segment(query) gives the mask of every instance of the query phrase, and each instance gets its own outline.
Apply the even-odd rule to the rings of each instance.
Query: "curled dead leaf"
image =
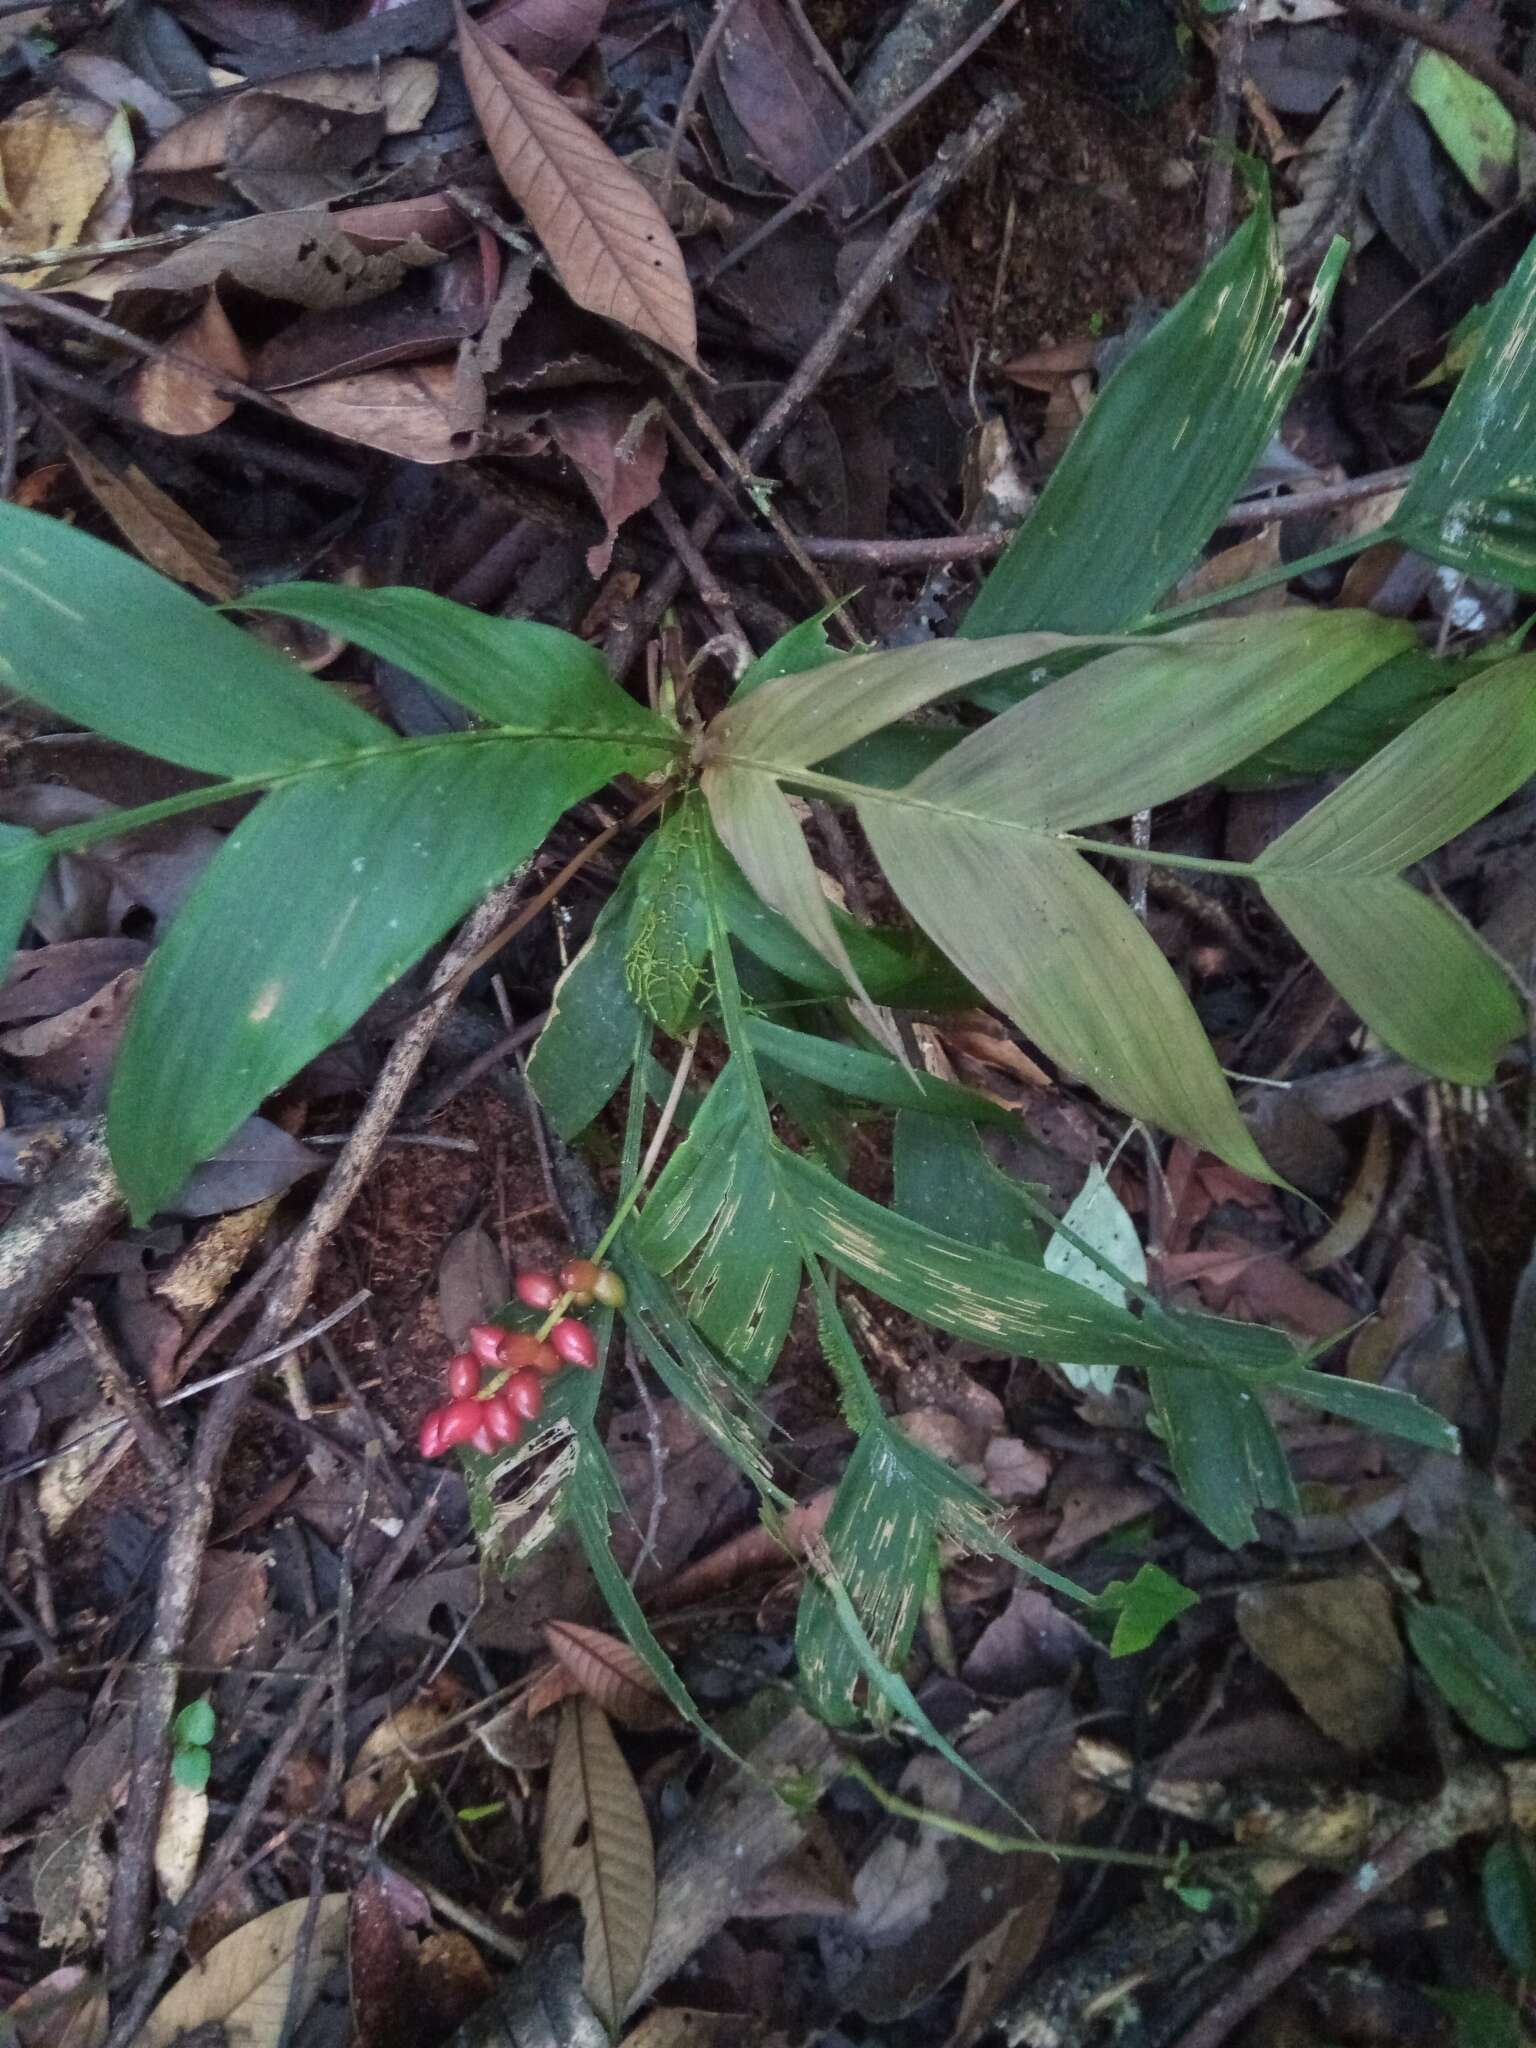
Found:
[[[224,423],[233,413],[236,401],[222,394],[215,379],[185,365],[192,361],[241,382],[248,380],[249,364],[245,348],[232,328],[216,288],[210,291],[200,311],[169,337],[166,355],[144,363],[130,385],[129,399],[138,419],[158,432],[186,436],[206,433]]]

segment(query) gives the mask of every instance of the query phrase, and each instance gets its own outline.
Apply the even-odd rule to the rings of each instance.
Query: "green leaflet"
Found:
[[[1286,308],[1284,274],[1266,185],[1247,220],[1194,286],[1112,376],[1049,480],[1032,514],[982,587],[960,630],[967,640],[1046,627],[1077,634],[1122,630],[1142,619],[1185,570],[1214,530],[1279,421],[1320,329],[1346,251],[1337,243],[1319,275],[1306,316],[1288,347],[1275,356]]]
[[[1446,1607],[1413,1603],[1405,1617],[1411,1646],[1441,1694],[1474,1733],[1497,1747],[1513,1750],[1536,1747],[1536,1680],[1527,1664],[1502,1649],[1470,1618]]]
[[[1475,357],[1463,375],[1390,527],[1393,536],[1437,561],[1529,592],[1536,589],[1536,480],[1529,457],[1536,424],[1536,243],[1534,239],[1489,313]]]
[[[135,1219],[146,1219],[264,1098],[331,1042],[451,924],[538,845],[563,810],[628,764],[626,747],[613,742],[490,741],[405,745],[276,791],[239,825],[201,878],[149,963],[115,1072],[107,1126],[112,1155]]]
[[[745,1035],[756,1052],[779,1067],[814,1081],[844,1096],[893,1108],[1009,1128],[1018,1126],[1015,1115],[975,1091],[916,1071],[887,1056],[830,1038],[786,1028],[761,1017],[748,1017]]]
[[[1033,1264],[1040,1263],[1040,1249],[1028,1202],[1018,1183],[992,1163],[971,1124],[910,1110],[896,1118],[893,1142],[893,1211],[928,1231]]]
[[[836,606],[829,606],[790,629],[746,667],[732,694],[732,701],[740,701],[765,683],[781,676],[811,671],[845,659],[844,652],[829,642],[824,625]]]
[[[1254,1511],[1260,1507],[1291,1515],[1299,1510],[1299,1500],[1283,1449],[1257,1392],[1206,1372],[1174,1367],[1148,1370],[1147,1382],[1155,1416],[1185,1502],[1218,1539],[1232,1549],[1257,1539]]]
[[[9,689],[129,747],[214,776],[259,776],[386,745],[394,739],[387,728],[130,555],[47,516],[0,503],[0,681]]]
[[[528,724],[550,729],[563,724],[580,729],[628,729],[662,739],[676,739],[675,731],[619,688],[596,650],[575,636],[535,622],[486,616],[424,590],[406,587],[358,590],[343,586],[307,582],[268,586],[243,597],[239,609],[268,612],[301,620],[351,641],[429,683],[493,725]]]
[[[697,1021],[706,990],[705,969],[709,948],[707,908],[703,900],[700,852],[710,826],[704,802],[696,791],[689,791],[654,835],[642,885],[635,892],[629,920],[629,947],[625,962],[625,979],[631,997],[662,1030],[679,1038]]]
[[[1136,1654],[1148,1647],[1178,1616],[1198,1604],[1198,1596],[1157,1565],[1144,1562],[1131,1581],[1118,1580],[1105,1587],[1094,1602],[1095,1612],[1116,1616],[1110,1647],[1112,1657]]]
[[[573,1139],[602,1112],[634,1064],[645,1021],[629,990],[627,964],[630,917],[652,858],[655,838],[646,840],[629,862],[584,945],[555,984],[548,1020],[529,1057],[527,1077],[554,1129],[565,1140]]]

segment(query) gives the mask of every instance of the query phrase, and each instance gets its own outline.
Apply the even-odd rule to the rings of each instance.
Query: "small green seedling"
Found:
[[[198,1792],[206,1788],[211,1772],[210,1746],[216,1730],[216,1718],[207,1694],[187,1703],[173,1722],[173,1745],[172,1774],[176,1784],[189,1791]]]

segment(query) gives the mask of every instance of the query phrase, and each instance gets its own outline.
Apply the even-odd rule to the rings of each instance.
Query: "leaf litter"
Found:
[[[0,249],[7,283],[92,309],[148,353],[75,334],[37,306],[13,318],[18,493],[222,602],[294,575],[365,587],[413,583],[575,627],[623,617],[663,561],[658,523],[734,490],[707,429],[633,336],[717,381],[691,388],[738,442],[830,318],[877,230],[858,216],[919,171],[942,129],[869,150],[753,259],[706,282],[735,238],[833,166],[883,107],[854,110],[867,25],[827,9],[740,0],[685,123],[676,123],[702,24],[511,0],[458,29],[445,6],[302,12],[207,3],[0,77]],[[955,1065],[1028,1132],[984,1140],[979,1187],[1049,1185],[1045,1270],[1281,1325],[1366,1388],[1407,1386],[1502,1438],[1498,1481],[1273,1404],[1298,1485],[1297,1513],[1257,1508],[1262,1543],[1231,1560],[1170,1497],[1167,1401],[1152,1409],[1127,1372],[1000,1354],[884,1306],[851,1321],[908,1440],[984,1488],[1009,1542],[1069,1563],[1091,1593],[1129,1586],[1153,1557],[1189,1586],[1220,1588],[1124,1663],[1106,1647],[1122,1609],[1070,1610],[942,1529],[916,1562],[905,1682],[927,1724],[1048,1838],[1204,1850],[1231,1842],[1231,1813],[1210,1795],[1166,1824],[1088,1772],[1067,1741],[1073,1719],[1134,1722],[1153,1781],[1290,1774],[1293,1802],[1321,1827],[1342,1769],[1374,1800],[1433,1794],[1427,1682],[1461,1726],[1508,1755],[1531,1743],[1527,1287],[1529,1159],[1481,1097],[1441,1103],[1435,1124],[1398,1091],[1325,1119],[1304,1085],[1372,1062],[1337,1005],[1325,1013],[1273,925],[1239,922],[1221,887],[1158,895],[1147,913],[1287,1185],[1269,1189],[1183,1142],[1156,1161],[1134,1140],[1109,1172],[1101,1131],[1035,1043],[990,1014],[939,1017]],[[442,2039],[510,1972],[501,1918],[581,1899],[587,1995],[619,2025],[666,1917],[656,1907],[704,1762],[652,1665],[609,1618],[578,1547],[556,1535],[507,1585],[467,1542],[471,1504],[451,1477],[433,1497],[409,1449],[445,1341],[454,1346],[507,1295],[506,1273],[567,1251],[525,1117],[486,1079],[399,1144],[326,1257],[327,1308],[369,1295],[282,1383],[299,1424],[247,1413],[203,1565],[180,1699],[217,1702],[211,1802],[164,1819],[150,1846],[166,1898],[191,1896],[197,1961],[149,2011],[150,2039],[212,2021],[259,2045],[345,1960],[361,2039]],[[1134,120],[1072,70],[1065,7],[1039,7],[998,34],[992,54],[1053,117],[1011,131],[895,281],[742,508],[785,504],[816,540],[984,533],[1025,503],[1095,413],[1118,332],[1194,279],[1212,72]],[[1375,41],[1327,7],[1258,10],[1243,139],[1270,155],[1283,237],[1354,224],[1357,248],[1331,317],[1345,360],[1331,411],[1306,390],[1280,431],[1311,483],[1422,450],[1424,384],[1516,254],[1497,233],[1515,131],[1452,59],[1420,57],[1400,119],[1361,169]],[[821,1802],[825,1839],[758,1874],[764,1902],[696,1952],[728,1989],[770,1984],[784,2011],[973,2038],[1054,2010],[1093,2039],[1085,1972],[1111,1887],[1070,1862],[1006,1854],[945,1827],[1002,1825],[996,1803],[928,1759],[896,1714],[875,1770],[930,1816],[898,1820],[847,1784]],[[57,1457],[79,1433],[121,1421],[57,1331],[20,1348],[4,1456],[51,1459],[11,1530],[7,1581],[28,1623],[0,1648],[0,1855],[34,1952],[5,1961],[23,2040],[77,1957],[98,1958],[121,1880],[132,1758],[116,1684],[91,1662],[148,1655],[143,1592],[105,1575],[125,1513],[152,1535],[164,1507],[133,1437],[116,1426],[79,1460]],[[763,1520],[743,1476],[674,1396],[611,1375],[600,1439],[616,1479],[611,1549],[665,1650],[743,1755],[794,1668],[792,1613],[854,1443],[802,1307],[767,1399],[775,1475],[793,1504]],[[318,1059],[150,1230],[102,1212],[65,1284],[99,1298],[130,1370],[160,1399],[231,1365],[230,1294],[261,1271],[342,1136],[394,1027],[385,1015]],[[164,922],[236,822],[66,857],[1,992],[8,1162],[21,1200],[96,1110],[126,1002]],[[223,1926],[196,1886],[254,1764],[283,1731],[306,1630],[348,1601],[429,1508],[379,1626],[353,1639],[346,1675],[347,1773],[331,1785],[329,1742],[310,1722],[271,1794],[292,1859],[231,1893]],[[182,792],[128,752],[15,708],[7,815],[21,825]],[[683,592],[654,674],[657,690],[722,687],[690,662],[734,612],[756,647],[811,606],[780,565],[753,564],[755,509],[705,559],[715,582]],[[970,573],[826,564],[869,637],[949,636]],[[546,1008],[618,870],[597,864],[497,964],[512,1021]],[[1182,852],[1235,854],[1246,810],[1306,801],[1269,774],[1159,808]],[[892,907],[837,821],[811,817],[818,890],[830,887],[868,926]],[[1291,521],[1232,527],[1183,587],[1184,599],[1275,566]],[[807,1140],[848,1160],[860,1194],[880,1192],[866,1126],[807,1087]],[[691,1978],[647,2012],[638,2039],[705,2039]],[[371,709],[385,669],[339,634],[314,657]],[[1511,900],[1496,866],[1445,869],[1457,908],[1475,923]],[[1515,1923],[1482,1924],[1474,1885],[1453,1925],[1477,1967],[1496,1972]],[[313,1849],[308,1820],[337,1792],[373,1849]],[[1464,1311],[1502,1376],[1502,1403],[1480,1414]],[[1338,600],[1396,604],[1385,557]],[[1210,1923],[1199,1871],[1165,1896],[1190,1925]],[[68,2037],[100,2044],[109,2015],[88,1997]],[[1427,604],[1421,627],[1467,636],[1488,628]],[[1359,1930],[1361,1981],[1389,1968],[1372,1930]],[[1521,858],[1530,821],[1517,799],[1499,821]]]

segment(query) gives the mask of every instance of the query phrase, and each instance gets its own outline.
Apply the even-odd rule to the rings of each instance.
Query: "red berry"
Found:
[[[544,1270],[531,1270],[519,1274],[514,1285],[517,1298],[526,1306],[539,1311],[548,1311],[559,1298],[562,1290],[554,1275]]]
[[[444,1448],[441,1437],[445,1410],[437,1408],[427,1412],[420,1426],[418,1442],[421,1454],[424,1458],[433,1459],[439,1456]]]
[[[456,1354],[449,1362],[446,1375],[449,1392],[456,1399],[472,1398],[479,1392],[482,1378],[482,1366],[480,1361],[471,1351]]]
[[[473,1399],[457,1399],[438,1412],[441,1418],[439,1441],[442,1449],[448,1449],[470,1442],[483,1424],[483,1404]]]
[[[627,1292],[624,1282],[616,1272],[606,1267],[601,1269],[593,1291],[598,1304],[617,1310],[623,1307],[627,1298]]]
[[[504,1391],[485,1401],[485,1428],[498,1447],[515,1445],[521,1434],[521,1421],[518,1413]]]
[[[537,1344],[535,1353],[530,1362],[538,1372],[546,1376],[552,1376],[561,1370],[563,1361],[550,1342],[545,1341]]]
[[[488,1427],[483,1422],[469,1440],[470,1446],[483,1455],[492,1456],[498,1447],[495,1438]],[[485,1404],[477,1404],[483,1408]]]
[[[482,1324],[470,1327],[469,1342],[474,1356],[485,1366],[496,1368],[503,1364],[502,1350],[509,1334],[498,1325]]]
[[[591,1369],[597,1364],[597,1351],[595,1341],[587,1326],[574,1318],[565,1318],[555,1324],[548,1339],[560,1359],[569,1364]]]
[[[541,1413],[543,1395],[543,1377],[534,1367],[525,1367],[512,1375],[497,1398],[506,1403],[513,1415],[531,1422]]]

